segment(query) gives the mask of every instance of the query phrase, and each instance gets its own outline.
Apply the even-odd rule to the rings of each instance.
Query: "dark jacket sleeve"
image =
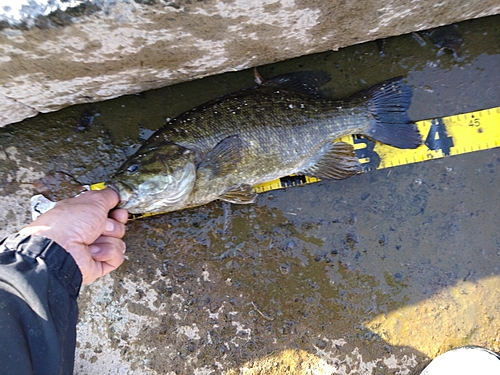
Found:
[[[56,243],[47,238],[36,236],[22,236],[16,233],[0,241],[0,374],[73,374],[76,339],[76,327],[78,311],[77,298],[82,280],[82,275],[72,256]]]

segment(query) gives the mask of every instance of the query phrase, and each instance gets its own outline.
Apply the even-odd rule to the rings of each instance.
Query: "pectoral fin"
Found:
[[[244,184],[232,189],[226,192],[226,193],[219,197],[219,199],[232,203],[239,204],[250,204],[255,202],[257,198],[257,194],[252,190],[252,186]]]
[[[208,169],[215,176],[219,176],[227,174],[236,169],[242,157],[242,151],[243,143],[238,135],[233,135],[222,140],[208,153],[205,159],[199,166],[200,169]]]
[[[362,169],[358,159],[355,154],[353,146],[347,143],[341,142],[334,143],[328,142],[310,159],[311,161],[301,172],[307,175],[319,178],[332,179],[345,179],[355,174],[362,172]]]

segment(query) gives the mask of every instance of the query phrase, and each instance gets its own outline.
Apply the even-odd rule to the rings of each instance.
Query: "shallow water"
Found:
[[[498,289],[500,278],[499,189],[499,149],[490,150],[371,172],[342,181],[320,183],[261,194],[257,204],[245,206],[216,202],[194,209],[131,221],[127,231],[128,260],[115,274],[82,291],[77,373],[220,373],[252,366],[266,373],[288,373],[291,360],[322,373],[402,374],[417,370],[427,359],[455,346],[475,343],[500,352]],[[19,227],[28,215],[19,220],[18,207],[28,204],[23,199],[34,191],[30,183],[46,174],[63,171],[83,184],[105,180],[138,145],[169,118],[224,93],[253,85],[252,70],[217,76],[92,105],[79,105],[0,129],[1,166],[0,197],[7,208],[0,218],[5,234]],[[422,47],[411,34],[387,39],[382,57],[375,42],[273,64],[258,69],[264,77],[300,70],[325,70],[333,77],[324,89],[331,97],[341,98],[383,80],[403,74],[415,90],[409,114],[414,121],[500,106],[500,16],[458,24],[463,40],[458,58],[449,53],[440,54],[430,40]],[[73,194],[69,184],[51,184],[58,198]],[[291,357],[289,349],[308,352],[308,356]],[[267,366],[262,358],[272,358],[273,365]]]

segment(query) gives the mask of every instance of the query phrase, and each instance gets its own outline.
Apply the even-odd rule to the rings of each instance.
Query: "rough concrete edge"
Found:
[[[131,95],[153,89],[157,89],[214,75],[230,72],[239,71],[257,66],[273,63],[300,56],[300,54],[289,56],[282,56],[260,61],[250,60],[231,67],[222,67],[208,68],[203,73],[185,74],[177,78],[169,78],[168,81],[151,83],[140,83],[136,85],[129,84],[120,86],[128,86],[126,89],[117,93],[111,93],[98,102],[108,100],[127,95]],[[61,103],[53,105],[52,109],[48,111],[37,109],[25,104],[20,100],[13,99],[0,92],[0,107],[6,108],[0,116],[0,127],[21,121],[24,119],[35,116],[39,113],[47,113],[59,110],[72,105],[97,102],[83,92],[79,95],[73,95],[73,99],[71,103]],[[455,23],[478,18],[500,14],[500,4],[498,7],[485,11],[474,14],[464,14],[460,19],[454,20],[448,23]],[[345,45],[336,45],[330,50],[336,50],[354,45],[368,42],[381,38],[380,34],[376,36],[367,34],[366,38],[354,41]],[[436,25],[420,24],[413,30],[406,30],[402,33],[396,33],[383,36],[386,38],[416,31],[442,26],[449,22]],[[331,49],[310,49],[307,54],[311,54],[324,52]],[[100,77],[103,87],[110,84]],[[68,84],[73,81],[69,80]]]

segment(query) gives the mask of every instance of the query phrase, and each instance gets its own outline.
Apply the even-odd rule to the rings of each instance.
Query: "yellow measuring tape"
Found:
[[[500,146],[500,107],[446,117],[415,122],[425,143],[415,149],[399,149],[373,141],[358,135],[351,135],[335,140],[352,144],[365,172],[372,170],[386,168],[471,152],[493,148]],[[301,185],[321,181],[317,178],[306,176],[288,176],[254,186],[254,192],[261,193],[272,190]],[[104,183],[98,183],[90,186],[90,190],[100,190],[104,188]],[[154,215],[158,213],[133,216],[135,218]]]

